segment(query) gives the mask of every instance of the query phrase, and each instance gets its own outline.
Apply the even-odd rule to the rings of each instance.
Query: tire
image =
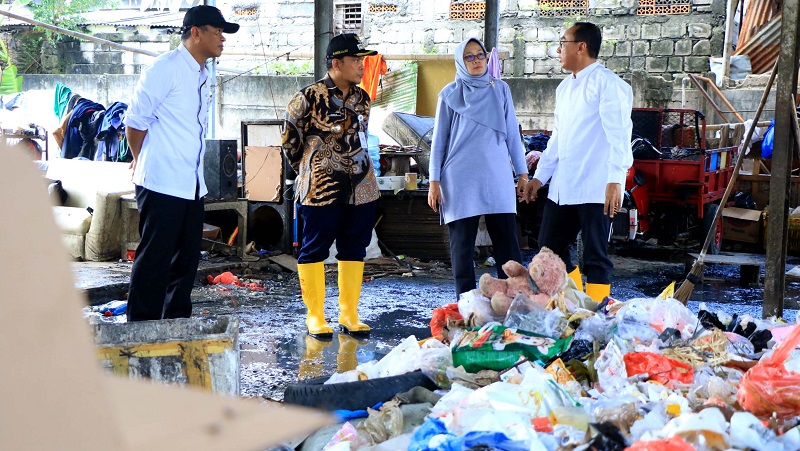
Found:
[[[396,395],[407,391],[417,386],[422,386],[430,390],[437,390],[436,385],[419,370],[401,375],[362,381],[323,385],[328,377],[315,378],[287,386],[284,393],[284,403],[317,408],[330,411],[337,410],[363,410],[380,402],[389,401]]]
[[[703,243],[708,234],[713,220],[716,215],[719,208],[719,204],[708,204],[704,207],[703,230]],[[721,249],[722,235],[722,218],[716,223],[714,238],[709,245],[707,252],[708,254],[715,255],[719,254]]]

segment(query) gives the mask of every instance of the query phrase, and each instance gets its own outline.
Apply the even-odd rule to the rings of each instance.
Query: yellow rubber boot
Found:
[[[325,348],[331,345],[332,341],[323,341],[308,335],[305,338],[305,351],[300,363],[298,373],[298,380],[304,380],[323,376],[325,372],[323,362],[323,352]]]
[[[586,293],[590,298],[596,302],[602,302],[604,298],[610,295],[610,284],[595,284],[586,282]]]
[[[298,273],[303,301],[307,308],[306,327],[307,325],[308,334],[318,338],[332,338],[332,329],[325,319],[324,312],[325,286],[325,271],[323,262],[298,264]]]
[[[358,339],[346,334],[338,334],[338,338],[339,346],[337,354],[337,372],[342,373],[353,370],[357,367],[358,362],[356,353],[359,345],[364,345],[369,342],[365,340],[358,340]]]
[[[568,276],[575,284],[580,291],[584,291],[582,275],[578,266],[576,266],[574,270],[568,274]]]
[[[368,334],[370,330],[369,326],[360,322],[357,309],[360,296],[363,278],[364,265],[364,261],[338,261],[338,270],[339,303],[340,311],[338,322],[342,329],[345,333],[364,334]]]

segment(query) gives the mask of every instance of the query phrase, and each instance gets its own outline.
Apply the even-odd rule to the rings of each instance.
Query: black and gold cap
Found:
[[[375,55],[379,52],[378,51],[365,49],[357,35],[350,33],[343,33],[332,38],[327,48],[326,55],[327,59],[340,58],[347,56],[354,56],[359,57]]]

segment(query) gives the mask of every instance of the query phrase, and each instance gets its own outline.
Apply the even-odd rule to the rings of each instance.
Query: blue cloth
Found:
[[[776,120],[772,119],[768,128],[764,135],[762,142],[761,149],[761,156],[766,159],[771,159],[773,151],[774,143],[775,121]]]
[[[440,92],[439,96],[452,110],[473,121],[490,128],[504,135],[507,133],[505,119],[502,114],[504,103],[500,90],[495,87],[497,80],[489,74],[488,69],[480,76],[470,75],[463,58],[466,45],[471,41],[477,42],[486,53],[484,44],[479,40],[472,38],[460,43],[454,52],[456,71],[456,80],[449,84]]]
[[[337,416],[341,422],[348,421],[352,419],[365,418],[369,416],[368,411],[366,410],[346,410],[342,409],[333,411],[333,414]],[[371,407],[371,409],[377,411],[382,407],[383,403],[384,402],[380,402]]]
[[[98,130],[97,135],[98,142],[95,160],[112,161],[119,161],[119,138],[118,134],[120,130],[124,125],[123,119],[127,108],[127,104],[120,102],[114,102],[107,110]]]
[[[431,451],[435,448],[430,448],[429,444],[432,438],[439,435],[451,435],[441,421],[433,418],[428,418],[414,433],[409,444],[408,451]]]
[[[106,110],[104,106],[100,104],[84,98],[81,98],[76,104],[72,111],[67,127],[62,145],[62,158],[74,158],[80,154],[84,141],[80,133],[79,126],[82,121],[87,122],[93,112]],[[87,156],[92,157],[93,153]],[[83,117],[88,114],[87,118]]]

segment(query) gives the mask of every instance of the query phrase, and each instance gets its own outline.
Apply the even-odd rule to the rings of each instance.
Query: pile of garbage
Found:
[[[521,293],[515,296],[503,317],[493,317],[486,308],[494,303],[479,289],[461,296],[460,302],[435,309],[431,323],[432,337],[421,341],[411,336],[379,361],[367,362],[349,373],[335,375],[330,383],[379,378],[421,369],[441,390],[442,395],[433,405],[423,424],[412,432],[401,435],[399,426],[377,436],[346,422],[325,449],[338,450],[372,446],[377,449],[444,450],[480,449],[521,450],[591,449],[596,450],[800,450],[800,360],[800,326],[775,319],[767,320],[709,310],[702,304],[697,315],[671,296],[674,284],[657,298],[638,298],[623,302],[607,297],[601,304],[582,306],[581,293],[571,281],[544,305]],[[367,410],[372,422],[389,415],[397,422],[396,404],[388,403],[376,410]]]

